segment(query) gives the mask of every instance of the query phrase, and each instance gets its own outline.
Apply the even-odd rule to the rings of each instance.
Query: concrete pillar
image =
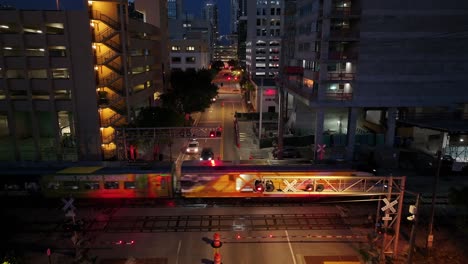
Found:
[[[348,116],[347,137],[346,156],[346,160],[352,161],[354,157],[355,141],[357,122],[358,108],[353,107],[348,109]]]
[[[316,111],[315,133],[315,147],[314,145],[315,160],[317,160],[317,151],[319,143],[321,145],[323,144],[323,140],[324,120],[324,110],[321,108],[317,108]]]
[[[394,143],[395,133],[396,127],[396,123],[397,109],[395,108],[388,108],[387,113],[387,128],[385,136],[385,145],[391,147],[393,147]]]

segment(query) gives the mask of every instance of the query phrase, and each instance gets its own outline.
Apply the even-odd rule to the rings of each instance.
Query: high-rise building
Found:
[[[431,135],[439,135],[440,129],[450,131],[459,122],[468,119],[468,95],[466,70],[468,66],[468,41],[464,25],[468,24],[468,2],[454,0],[440,1],[424,1],[424,8],[417,2],[397,2],[381,0],[365,1],[343,0],[297,0],[286,2],[291,4],[290,13],[285,12],[285,21],[295,21],[295,38],[285,33],[283,42],[294,43],[294,50],[282,49],[292,57],[282,59],[281,76],[278,83],[289,94],[285,97],[288,113],[286,126],[292,130],[315,135],[315,145],[326,145],[328,153],[341,149],[347,159],[353,159],[355,144],[391,146],[400,144],[394,140],[409,137],[414,144],[430,140]],[[450,118],[454,124],[442,126],[441,119]],[[398,124],[405,124],[405,128],[398,129]],[[248,48],[253,49],[253,42]],[[264,23],[257,20],[258,25]]]
[[[281,22],[282,6],[283,0],[279,1],[249,1],[247,4],[247,25],[246,48],[246,69],[252,78],[272,78],[278,74],[279,66],[279,59],[281,47],[280,45],[281,39]]]
[[[218,16],[218,9],[217,4],[210,1],[208,1],[203,8],[202,12],[202,16],[209,24],[209,39],[210,53],[212,54],[213,49],[215,44],[217,43],[219,37]]]
[[[184,14],[183,9],[183,0],[167,0],[167,7],[168,15],[168,19],[178,19],[182,18]]]
[[[165,91],[164,73],[168,66],[167,47],[167,13],[165,1],[135,0],[135,7],[124,0],[115,1],[84,1],[86,8],[72,11],[20,10],[0,10],[0,143],[0,160],[99,160],[116,158],[116,145],[114,141],[114,128],[130,123],[141,107],[157,104],[158,95]]]
[[[239,0],[231,0],[230,3],[230,33],[237,33],[238,22],[240,14],[239,4]]]

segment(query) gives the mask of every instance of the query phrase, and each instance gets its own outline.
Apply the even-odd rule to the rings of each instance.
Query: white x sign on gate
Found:
[[[76,208],[73,204],[74,200],[75,199],[71,198],[68,200],[67,201],[64,197],[62,200],[62,201],[65,205],[63,206],[62,210],[66,212],[66,211],[71,210],[75,210]]]
[[[293,180],[292,182],[288,182],[286,179],[282,181],[286,184],[286,186],[283,190],[283,192],[288,192],[290,190],[294,192],[297,192],[297,188],[296,190],[295,186],[297,182],[297,180]]]
[[[399,201],[395,200],[391,202],[386,198],[384,198],[383,201],[386,205],[380,209],[383,211],[385,211],[389,208],[392,213],[396,213],[396,209],[393,206],[397,204],[398,202]]]

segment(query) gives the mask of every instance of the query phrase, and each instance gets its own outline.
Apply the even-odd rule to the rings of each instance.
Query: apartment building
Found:
[[[208,69],[210,64],[210,56],[208,43],[202,39],[171,39],[170,56],[170,68],[173,70],[193,70]]]
[[[283,1],[258,0],[247,2],[247,23],[246,48],[246,68],[252,78],[272,78],[278,74],[279,66],[279,58],[281,47],[281,22],[282,18],[281,13]]]
[[[468,25],[468,3],[454,0],[442,1],[390,1],[378,0],[370,1],[348,0],[298,0],[287,1],[295,21],[295,37],[282,40],[294,44],[294,49],[288,51],[290,57],[282,59],[282,69],[277,84],[286,91],[285,104],[288,111],[286,127],[307,134],[315,134],[315,145],[326,145],[328,150],[337,147],[344,149],[346,159],[352,159],[356,145],[368,144],[366,137],[361,141],[357,141],[361,134],[378,135],[373,140],[385,146],[393,147],[399,137],[408,137],[415,143],[427,140],[431,135],[450,130],[450,125],[435,130],[436,123],[432,122],[399,128],[405,119],[433,120],[450,118],[453,123],[466,121],[468,97],[467,80],[468,56],[466,32],[464,25]]]
[[[152,8],[139,13],[126,0],[114,1],[84,1],[85,8],[81,10],[0,10],[0,160],[21,161],[72,160],[107,160],[115,158],[117,145],[114,141],[115,128],[129,123],[140,107],[157,104],[158,95],[164,91],[163,73],[167,67],[167,27],[160,27],[167,24],[167,12],[164,1],[136,0],[139,5]],[[153,24],[144,22],[149,16]]]

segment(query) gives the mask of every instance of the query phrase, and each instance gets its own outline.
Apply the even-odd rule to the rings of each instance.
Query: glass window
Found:
[[[180,46],[172,46],[171,49],[173,51],[180,51]]]
[[[100,187],[99,182],[89,182],[84,184],[84,188],[88,190],[95,190],[100,189]]]
[[[180,63],[181,61],[181,57],[171,57],[171,61],[174,63]]]
[[[79,185],[78,182],[72,181],[64,181],[63,184],[63,188],[67,190],[77,190],[79,189]]]
[[[136,185],[134,181],[125,181],[124,184],[124,189],[136,189]]]
[[[66,47],[64,46],[51,46],[48,48],[49,52],[49,56],[52,57],[66,57]]]
[[[186,57],[186,63],[195,63],[196,62],[196,58],[194,57]]]
[[[52,70],[51,68],[52,74],[52,78],[55,79],[68,79],[70,78],[68,69],[66,68],[53,68]]]
[[[119,182],[115,181],[106,181],[104,184],[104,188],[107,189],[119,189]]]

